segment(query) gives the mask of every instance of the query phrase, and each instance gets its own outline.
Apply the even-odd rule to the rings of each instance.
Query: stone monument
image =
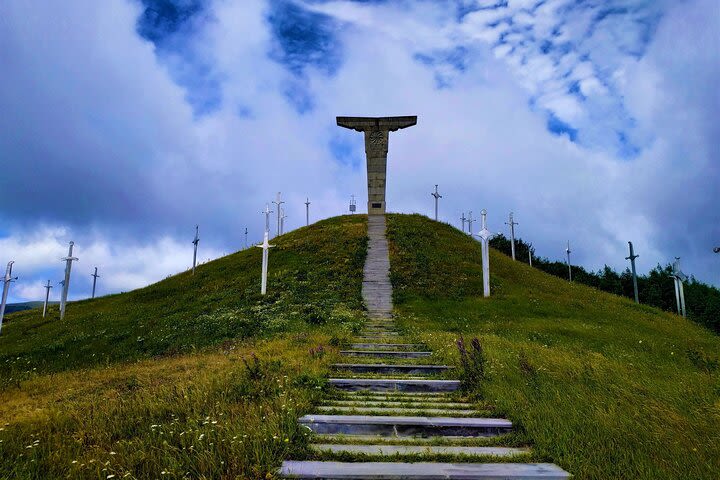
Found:
[[[337,117],[337,125],[342,127],[364,132],[367,163],[368,201],[367,207],[369,215],[383,215],[386,211],[386,178],[389,132],[416,125],[418,116],[400,116],[398,117]]]

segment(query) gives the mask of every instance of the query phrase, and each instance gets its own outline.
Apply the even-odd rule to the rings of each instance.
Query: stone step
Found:
[[[360,401],[350,400],[328,400],[322,403],[325,406],[357,407],[403,408],[408,408],[423,409],[423,408],[452,410],[453,409],[471,409],[475,407],[472,403],[458,402],[448,402],[418,399],[404,400],[375,401],[369,399]]]
[[[416,479],[421,480],[481,480],[485,479],[502,480],[530,480],[534,479],[557,480],[569,478],[570,474],[554,464],[544,463],[442,463],[422,462],[412,463],[390,462],[357,462],[285,461],[278,472],[280,476],[287,478],[309,479],[384,480]]]
[[[388,415],[401,416],[405,415],[410,416],[432,416],[436,417],[443,416],[468,416],[479,415],[478,410],[466,409],[445,409],[412,407],[373,407],[324,405],[316,408],[321,412],[331,412],[341,414],[364,415]]]
[[[376,342],[392,342],[400,339],[397,337],[370,336],[363,336],[361,337],[357,337],[353,338],[353,341],[360,342],[371,342],[369,343]]]
[[[352,356],[378,357],[389,358],[411,358],[428,357],[432,355],[432,352],[426,351],[401,351],[379,350],[344,350],[340,352],[341,355]]]
[[[311,442],[318,443],[344,444],[346,443],[372,445],[439,445],[450,446],[495,446],[504,439],[506,435],[501,435],[490,437],[437,436],[426,437],[418,436],[396,437],[385,437],[377,435],[355,435],[333,434],[314,434],[311,438]]]
[[[495,418],[449,417],[395,416],[345,415],[323,415],[314,414],[302,416],[299,420],[300,424],[306,426],[316,433],[322,433],[394,436],[435,436],[442,435],[476,437],[494,436],[509,432],[513,429],[510,420]]]
[[[388,455],[455,455],[478,456],[512,457],[529,454],[531,449],[525,448],[493,447],[454,446],[412,445],[359,445],[353,444],[349,445],[337,444],[311,444],[310,448],[319,452],[342,453],[369,455],[375,456]]]
[[[398,401],[411,401],[415,400],[430,401],[446,400],[452,398],[453,392],[433,391],[426,392],[422,391],[411,392],[403,391],[385,391],[381,392],[367,391],[341,392],[336,390],[340,397],[346,399],[359,399],[364,400],[372,398],[398,399]]]
[[[329,398],[330,401],[345,401],[360,402],[375,401],[418,402],[425,402],[429,403],[434,402],[456,402],[459,400],[447,393],[437,392],[432,392],[428,393],[420,392],[404,392],[400,391],[394,392],[374,392],[368,391],[346,392],[341,392],[336,390],[334,395]]]
[[[447,380],[425,379],[421,380],[394,378],[396,379],[355,379],[329,378],[329,384],[341,390],[350,391],[362,391],[364,390],[376,392],[405,391],[403,392],[451,392],[457,390],[460,386],[460,380]]]
[[[395,343],[351,343],[351,348],[355,350],[387,350],[406,351],[410,351],[419,350],[425,348],[425,345],[419,344]]]
[[[440,365],[405,365],[397,364],[393,365],[385,364],[344,364],[332,364],[331,368],[335,370],[349,371],[355,373],[399,373],[413,375],[429,375],[442,373],[455,367]]]

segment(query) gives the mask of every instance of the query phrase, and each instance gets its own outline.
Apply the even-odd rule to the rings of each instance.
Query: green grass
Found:
[[[137,291],[70,304],[63,322],[54,313],[44,321],[37,310],[10,314],[0,337],[0,479],[217,478],[270,478],[283,458],[312,458],[306,434],[295,421],[322,399],[345,396],[324,392],[330,363],[360,361],[338,357],[362,324],[360,288],[367,241],[365,216],[346,216],[327,220],[278,238],[270,255],[269,296],[259,296],[260,249],[249,249],[198,267],[195,277],[186,272]],[[550,276],[491,251],[493,297],[483,299],[479,245],[453,228],[418,216],[390,215],[388,221],[393,285],[399,324],[411,340],[428,345],[436,362],[459,366],[455,339],[480,337],[488,361],[486,379],[473,389],[446,397],[468,399],[512,420],[519,430],[498,440],[433,441],[446,444],[533,446],[532,460],[556,462],[579,478],[716,478],[720,467],[720,339],[708,331],[679,317]]]
[[[491,298],[482,298],[481,245],[455,229],[420,216],[390,215],[388,221],[392,283],[399,322],[414,340],[427,343],[438,357],[451,364],[458,361],[455,339],[479,337],[489,360],[487,379],[473,393],[492,403],[496,411],[511,419],[533,445],[534,457],[556,462],[579,478],[716,479],[720,468],[720,373],[718,368],[719,338],[709,331],[675,315],[547,275],[491,250]]]
[[[269,262],[268,296],[260,296],[261,250],[257,248],[248,249],[199,266],[195,275],[185,272],[132,292],[70,303],[62,322],[56,308],[44,320],[36,309],[8,315],[0,338],[0,384],[21,381],[36,372],[57,372],[72,368],[114,364],[123,361],[187,353],[231,339],[266,337],[277,333],[303,330],[307,325],[344,322],[350,326],[359,322],[361,306],[360,286],[367,242],[365,216],[335,217],[274,239]]]
[[[217,478],[271,478],[284,457],[304,454],[308,434],[296,422],[322,395],[330,363],[339,361],[338,351],[363,322],[360,290],[367,240],[366,218],[358,215],[330,219],[272,240],[268,296],[259,296],[260,249],[245,250],[198,267],[194,277],[187,272],[132,292],[69,304],[65,320],[59,321],[56,312],[43,320],[37,310],[10,314],[0,339],[0,479]]]

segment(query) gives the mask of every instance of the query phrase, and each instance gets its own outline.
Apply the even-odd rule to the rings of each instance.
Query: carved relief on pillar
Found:
[[[388,151],[388,130],[371,130],[365,132],[366,138],[365,144],[366,150],[366,154],[368,157],[373,156],[386,156]]]

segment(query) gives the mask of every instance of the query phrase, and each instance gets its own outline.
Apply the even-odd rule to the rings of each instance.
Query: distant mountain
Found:
[[[38,308],[42,308],[44,302],[40,301],[36,301],[32,302],[28,302],[7,304],[6,307],[5,314],[10,313]],[[49,305],[56,305],[60,302],[49,302]]]

